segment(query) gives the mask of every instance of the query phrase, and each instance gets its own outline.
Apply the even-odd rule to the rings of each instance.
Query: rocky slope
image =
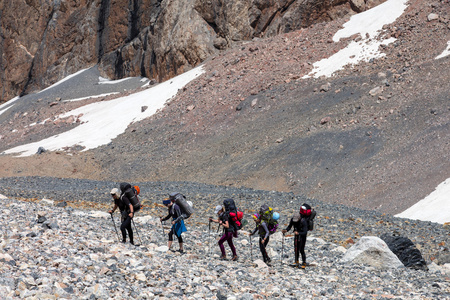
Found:
[[[142,184],[144,208],[135,219],[138,234],[135,239],[141,246],[118,243],[111,218],[105,211],[111,207],[105,191],[115,184],[108,182],[30,179],[19,178],[16,187],[24,192],[39,183],[41,187],[46,187],[42,192],[52,196],[86,199],[86,195],[77,192],[87,187],[105,196],[104,200],[86,202],[41,200],[29,202],[2,199],[0,224],[2,231],[0,262],[0,293],[4,299],[151,299],[155,297],[167,299],[176,297],[190,299],[345,299],[349,298],[366,299],[445,299],[450,297],[450,282],[443,264],[448,261],[443,245],[448,245],[448,228],[426,222],[404,220],[371,212],[307,200],[318,210],[315,230],[310,233],[306,248],[308,262],[315,264],[303,271],[289,266],[293,259],[292,235],[283,239],[280,233],[272,234],[268,249],[273,264],[269,268],[256,260],[260,258],[256,237],[250,246],[247,234],[242,232],[234,241],[239,255],[239,262],[219,261],[216,226],[209,230],[207,220],[215,206],[225,197],[234,197],[247,215],[263,202],[271,204],[281,213],[280,226],[284,228],[292,211],[292,204],[306,200],[291,194],[275,193],[184,183]],[[427,260],[429,271],[400,268],[379,268],[340,261],[344,254],[362,235],[377,236],[394,233],[411,238]],[[167,213],[160,203],[165,191],[182,190],[194,204],[196,212],[187,222],[188,231],[184,236],[186,254],[167,252],[166,243],[169,226],[161,227],[158,217]]]
[[[244,1],[240,0],[222,1],[185,0],[181,1],[150,0],[140,1],[21,1],[5,0],[0,3],[0,102],[41,89],[79,70],[98,64],[103,75],[114,79],[130,76],[143,76],[161,81],[173,77],[202,62],[210,55],[229,47],[235,42],[263,36],[268,37],[306,27],[315,23],[341,18],[370,8],[383,1],[379,0],[361,1],[355,0],[333,1],[325,0]]]

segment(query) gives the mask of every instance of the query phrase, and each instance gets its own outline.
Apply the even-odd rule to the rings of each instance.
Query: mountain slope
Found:
[[[68,156],[52,153],[25,159],[0,158],[3,167],[0,176],[35,175],[133,181],[193,181],[213,184],[254,187],[258,189],[290,191],[326,201],[394,213],[402,211],[427,195],[440,183],[450,177],[449,143],[450,139],[449,56],[434,59],[445,50],[450,37],[449,2],[410,1],[405,13],[393,23],[384,27],[383,37],[396,37],[396,42],[380,47],[387,56],[350,66],[330,77],[301,79],[312,71],[313,63],[333,55],[352,41],[358,41],[365,37],[355,36],[334,42],[333,37],[346,20],[314,25],[309,28],[267,39],[256,39],[249,43],[240,43],[222,54],[212,57],[204,64],[205,74],[189,84],[161,111],[150,118],[135,124],[111,143],[97,149]],[[50,134],[43,131],[35,134],[43,136]],[[9,134],[2,131],[6,141]],[[3,145],[1,151],[6,150],[9,145]]]

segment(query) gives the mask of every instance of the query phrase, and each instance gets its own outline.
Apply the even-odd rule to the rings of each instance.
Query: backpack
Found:
[[[236,205],[233,199],[229,198],[223,201],[223,205],[225,209],[225,213],[227,213],[229,217],[229,218],[233,223],[236,230],[236,231],[242,229],[243,225],[243,224],[242,220],[244,215],[242,211],[239,211],[236,207]]]
[[[315,210],[311,208],[311,206],[306,203],[305,203],[301,206],[300,211],[300,213],[302,217],[306,218],[306,219],[308,226],[308,231],[312,231],[314,228],[314,219],[316,215],[316,211]]]
[[[186,201],[186,197],[180,193],[173,193],[169,195],[169,199],[179,206],[184,219],[188,219],[194,212],[193,206],[191,201]]]
[[[139,186],[136,185],[132,187],[132,188],[137,196],[138,195],[140,194],[140,190]]]
[[[268,224],[269,233],[272,234],[276,232],[278,225],[278,221],[274,218],[274,214],[273,209],[265,204],[261,206],[259,213],[260,220],[266,222],[267,226]],[[277,212],[278,216],[279,218],[279,215]]]
[[[134,212],[138,212],[136,211],[140,210],[141,206],[138,196],[137,197],[138,193],[135,188],[130,185],[129,183],[124,182],[120,184],[121,193],[122,192],[121,196],[122,198],[124,194],[129,200],[134,209]]]

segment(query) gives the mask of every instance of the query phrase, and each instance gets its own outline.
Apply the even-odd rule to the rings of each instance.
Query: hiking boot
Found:
[[[308,263],[304,262],[301,264],[301,268],[304,269],[306,268],[307,264]]]
[[[226,257],[227,256],[222,256],[221,255],[220,260],[227,260]]]
[[[122,243],[126,243],[126,242],[125,238],[123,241],[122,239]]]
[[[300,264],[299,263],[297,260],[296,262],[291,266],[296,267],[298,268]]]
[[[232,259],[230,260],[234,261],[237,261],[238,259],[237,255],[234,255]]]
[[[183,249],[179,249],[178,252],[180,252],[182,255],[184,252],[184,250]]]

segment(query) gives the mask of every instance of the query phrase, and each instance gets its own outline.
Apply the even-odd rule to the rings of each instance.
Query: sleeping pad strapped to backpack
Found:
[[[278,225],[278,221],[273,218],[273,215],[274,213],[272,208],[265,204],[263,205],[262,205],[259,212],[260,220],[266,222],[267,225],[269,230],[269,233],[272,234],[276,232]]]
[[[134,212],[137,212],[139,209],[140,211],[141,205],[138,196],[138,192],[136,188],[131,186],[129,183],[124,182],[120,184],[121,193],[121,197],[124,195],[128,198],[134,209]]]
[[[190,201],[186,201],[186,197],[183,194],[179,193],[172,193],[169,195],[169,199],[179,206],[184,219],[188,219],[194,212],[194,210],[191,203],[188,202]]]

